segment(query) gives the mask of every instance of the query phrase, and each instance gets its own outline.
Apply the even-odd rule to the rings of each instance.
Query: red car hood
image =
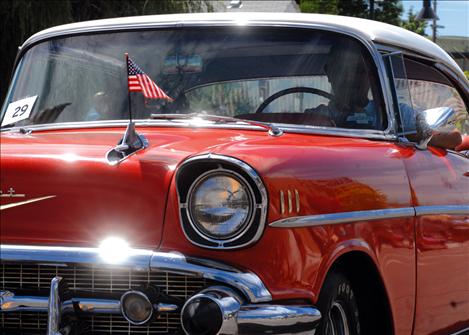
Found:
[[[155,247],[160,243],[162,232],[168,188],[177,165],[188,156],[209,151],[213,148],[236,139],[237,143],[248,138],[239,131],[225,129],[220,131],[197,129],[139,128],[138,132],[147,136],[150,147],[130,157],[117,166],[110,166],[104,158],[107,151],[113,147],[123,135],[124,129],[77,130],[38,132],[28,135],[16,133],[2,133],[1,138],[1,200],[0,243],[6,243],[97,246],[103,239],[113,236],[125,238],[132,246]],[[251,132],[251,136],[265,135],[265,132]]]

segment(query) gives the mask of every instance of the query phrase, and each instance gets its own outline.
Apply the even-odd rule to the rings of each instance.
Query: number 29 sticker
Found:
[[[17,122],[28,118],[32,110],[37,98],[37,94],[36,96],[30,97],[13,102],[8,105],[6,112],[4,116],[3,121],[1,126],[3,126]]]

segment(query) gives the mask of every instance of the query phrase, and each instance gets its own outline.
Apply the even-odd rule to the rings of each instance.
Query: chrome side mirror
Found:
[[[437,107],[418,112],[416,116],[416,127],[419,143],[417,144],[417,148],[423,150],[427,148],[428,144],[434,135],[444,133],[444,134],[452,132],[456,129],[456,112],[450,107]]]

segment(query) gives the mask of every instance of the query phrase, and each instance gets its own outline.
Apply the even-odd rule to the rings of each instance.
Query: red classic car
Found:
[[[469,83],[455,62],[433,42],[400,28],[362,19],[318,15],[230,14],[219,13],[122,18],[71,24],[45,30],[29,38],[19,50],[10,88],[1,112],[0,328],[2,334],[233,334],[413,335],[467,334],[469,330],[469,165],[467,135],[469,128]]]

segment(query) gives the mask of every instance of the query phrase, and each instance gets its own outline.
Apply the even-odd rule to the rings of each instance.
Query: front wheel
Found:
[[[318,331],[318,335],[361,335],[358,308],[354,292],[350,283],[344,275],[337,271],[333,271],[327,276],[319,297],[318,306],[322,314],[321,322]]]

